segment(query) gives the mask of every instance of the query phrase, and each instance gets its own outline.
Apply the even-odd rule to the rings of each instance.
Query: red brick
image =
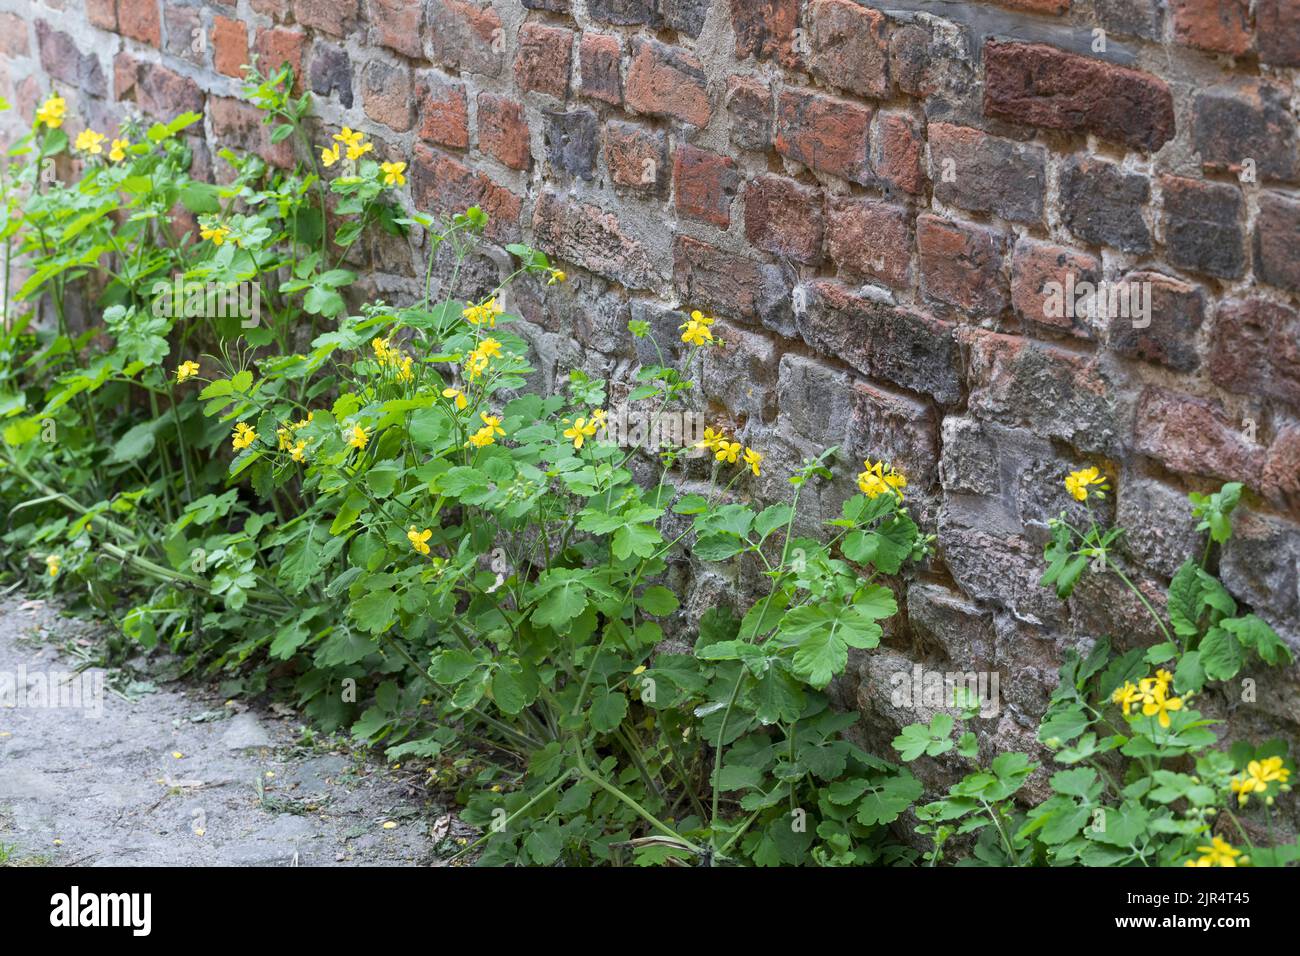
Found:
[[[460,149],[468,148],[469,141],[467,96],[464,84],[433,72],[420,73],[417,79],[418,102],[416,115],[422,120],[417,135],[422,139],[437,144]]]
[[[734,75],[729,77],[726,99],[726,107],[730,116],[730,136],[732,143],[741,148],[764,152],[772,147],[773,101],[770,87],[765,83],[749,77]]]
[[[621,44],[617,36],[595,34],[583,36],[580,41],[579,52],[582,95],[616,105],[622,103],[622,86],[620,70]]]
[[[541,249],[633,290],[648,290],[658,285],[661,280],[649,251],[626,227],[615,213],[572,197],[562,197],[544,191],[535,203],[532,223],[535,243]]]
[[[530,132],[522,105],[514,100],[483,91],[477,98],[478,148],[483,152],[495,158],[507,167],[523,170],[528,169],[531,163],[531,149]]]
[[[784,66],[800,68],[803,60],[795,48],[795,37],[799,24],[800,0],[730,0],[731,19],[736,38],[735,54],[742,59],[751,55],[760,58],[773,57]]]
[[[413,59],[423,58],[422,32],[423,10],[423,0],[368,0],[369,20],[371,27],[371,40]]]
[[[1175,42],[1209,51],[1239,55],[1248,51],[1252,45],[1249,10],[1249,0],[1169,0]]]
[[[471,206],[477,206],[490,216],[486,234],[495,241],[516,241],[520,235],[520,216],[522,205],[521,198],[483,174],[469,168],[447,155],[417,143],[413,150],[410,179],[413,199],[418,208],[446,217],[460,213]]]
[[[28,27],[26,21],[13,13],[5,12],[0,14],[0,54],[10,58],[30,56],[30,45],[28,37]]]
[[[1293,515],[1300,506],[1300,426],[1289,425],[1279,429],[1277,434],[1269,449],[1261,480],[1261,491],[1272,500],[1289,505]]]
[[[890,88],[888,76],[888,45],[885,35],[885,18],[882,13],[862,6],[854,0],[815,0],[807,9],[809,28],[809,66],[813,74],[832,85],[863,96],[883,98],[888,96]]]
[[[748,181],[744,191],[745,236],[752,245],[764,251],[805,264],[814,265],[821,261],[824,228],[821,191],[786,178],[772,175],[763,175]]]
[[[294,0],[294,16],[299,25],[316,29],[340,37],[346,37],[354,30],[359,16],[359,0]]]
[[[778,152],[813,169],[829,173],[851,181],[866,184],[870,182],[868,167],[869,135],[872,112],[869,108],[847,101],[795,90],[783,90],[778,97],[774,143]]]
[[[504,36],[501,18],[493,8],[464,0],[428,0],[425,24],[425,38],[435,62],[452,70],[462,70],[492,76],[499,75],[503,64]]]
[[[142,63],[127,53],[121,52],[114,59],[114,71],[116,100],[134,100],[144,113],[158,119],[169,120],[184,112],[202,113],[204,109],[204,94],[194,81],[160,65]]]
[[[119,34],[156,47],[161,47],[161,20],[159,0],[118,0],[117,17]]]
[[[293,11],[293,0],[250,0],[250,5],[255,12],[263,14],[279,22],[284,22],[292,17]]]
[[[948,221],[929,213],[918,217],[917,232],[922,291],[929,298],[957,308],[977,318],[996,318],[1007,305],[1006,283],[1002,270],[1005,240],[1001,233],[978,225]]]
[[[302,63],[306,39],[302,31],[280,28],[262,28],[257,31],[253,46],[259,60],[259,68],[264,75],[278,70],[286,63],[292,68],[294,75],[294,91],[299,94],[303,89],[304,79]]]
[[[682,216],[710,223],[724,229],[730,225],[730,208],[739,180],[736,164],[732,159],[684,143],[676,152],[673,175],[676,185],[676,209]]]
[[[87,19],[92,25],[105,30],[116,32],[117,28],[117,15],[116,0],[86,0],[85,9]]]
[[[1135,446],[1137,451],[1157,459],[1173,471],[1228,480],[1238,480],[1257,487],[1265,462],[1265,450],[1244,436],[1241,423],[1233,420],[1216,403],[1157,387],[1149,387],[1138,397],[1135,430]]]
[[[263,114],[252,105],[237,99],[213,96],[209,102],[212,132],[215,141],[235,149],[260,155],[269,163],[280,168],[290,168],[293,163],[293,151],[289,140],[272,145],[270,139],[272,127],[262,122]]]
[[[922,164],[923,138],[918,125],[907,113],[880,113],[877,120],[877,130],[873,148],[873,164],[877,178],[884,184],[911,194],[918,194],[923,191],[926,179]]]
[[[366,115],[398,132],[409,130],[412,125],[412,105],[413,93],[411,73],[407,68],[394,66],[379,60],[371,60],[362,72],[361,81],[363,104]]]
[[[1255,230],[1255,272],[1260,281],[1295,292],[1300,292],[1300,201],[1292,201],[1280,194],[1262,193],[1260,198]]]
[[[1092,333],[1086,316],[1074,314],[1073,301],[1066,307],[1066,291],[1082,282],[1095,283],[1102,278],[1102,264],[1096,256],[1080,250],[1022,238],[1015,247],[1012,259],[1011,286],[1011,301],[1017,316],[1034,326],[1082,338],[1092,338]]]
[[[244,23],[215,14],[213,18],[212,36],[213,54],[213,66],[218,72],[228,76],[239,77],[243,75],[242,66],[249,63],[247,33]]]
[[[650,115],[671,117],[701,128],[708,124],[712,112],[707,90],[707,82],[701,62],[691,53],[651,40],[639,40],[634,43],[632,59],[628,71],[625,97],[627,105],[638,112]]]
[[[986,84],[983,105],[985,115],[1021,123],[1079,133],[1093,133],[1099,137],[1149,151],[1157,150],[1175,134],[1175,120],[1171,93],[1166,83],[1152,75],[1044,45],[988,40],[984,48]]]
[[[910,287],[912,251],[911,217],[906,208],[872,200],[835,196],[828,200],[828,251],[832,260],[844,274],[874,278],[896,288]]]
[[[1300,66],[1300,4],[1292,0],[1257,0],[1256,9],[1257,42],[1261,61],[1275,66]]]
[[[1290,307],[1258,298],[1228,300],[1219,307],[1210,339],[1208,366],[1212,381],[1226,390],[1234,393],[1271,398],[1300,407],[1300,313]]]
[[[520,91],[537,91],[561,98],[567,95],[572,55],[573,31],[528,22],[519,30],[518,49],[514,69]]]
[[[610,121],[605,126],[605,150],[606,164],[612,180],[616,185],[647,193],[662,194],[670,180],[671,170],[667,155],[667,139],[664,132],[633,123]]]
[[[674,285],[686,303],[775,328],[789,321],[789,291],[779,266],[764,264],[751,257],[723,250],[712,244],[684,235],[677,235],[674,249]]]

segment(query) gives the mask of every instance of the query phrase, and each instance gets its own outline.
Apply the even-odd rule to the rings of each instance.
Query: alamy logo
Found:
[[[158,280],[151,289],[154,315],[175,318],[240,318],[242,328],[256,328],[260,323],[260,296],[257,284],[249,282],[208,282],[186,281],[179,274],[170,282]]]
[[[50,924],[55,927],[130,927],[136,937],[148,936],[151,931],[151,893],[81,893],[78,886],[73,885],[69,893],[58,893],[51,897]]]
[[[1074,273],[1067,273],[1065,282],[1050,281],[1043,284],[1043,311],[1045,317],[1055,319],[1080,317],[1130,319],[1134,329],[1148,328],[1151,321],[1151,283],[1147,281],[1113,282],[1102,280],[1095,283],[1085,280],[1076,282]]]
[[[891,699],[894,706],[911,709],[930,708],[942,708],[968,705],[977,706],[980,717],[987,719],[998,715],[1000,711],[1000,674],[996,671],[963,671],[945,672],[926,669],[916,663],[911,672],[899,671],[891,675],[890,682],[893,689]]]

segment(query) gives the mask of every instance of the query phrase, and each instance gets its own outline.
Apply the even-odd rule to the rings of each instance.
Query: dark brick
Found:
[[[663,131],[652,129],[638,124],[611,120],[605,126],[605,150],[606,164],[612,180],[616,185],[640,192],[663,195],[671,175],[671,166],[668,159],[667,138]]]
[[[1046,329],[1082,338],[1092,338],[1092,332],[1086,316],[1073,306],[1077,299],[1068,294],[1080,283],[1097,283],[1102,277],[1102,264],[1098,258],[1080,250],[1022,238],[1015,246],[1012,259],[1011,286],[1011,301],[1017,316],[1039,329]]]
[[[387,47],[413,59],[423,59],[422,31],[424,0],[367,0],[371,30],[371,41]]]
[[[56,30],[44,20],[37,20],[34,24],[42,69],[52,78],[77,88],[87,95],[99,97],[107,97],[107,82],[99,58],[92,53],[81,53],[70,35]]]
[[[1256,8],[1257,41],[1260,58],[1263,62],[1277,66],[1300,66],[1300,5],[1293,0],[1257,0]]]
[[[1145,73],[1044,45],[988,40],[984,48],[986,82],[984,100],[985,115],[1031,125],[1091,134],[1148,151],[1157,150],[1175,134],[1175,119],[1171,94],[1164,81]]]
[[[550,192],[542,192],[534,206],[533,221],[534,241],[542,250],[574,263],[594,273],[620,283],[630,289],[648,290],[659,284],[660,276],[649,252],[637,238],[629,233],[615,213],[571,197],[562,197]]]
[[[417,143],[413,149],[410,176],[412,197],[417,207],[438,216],[448,216],[460,213],[470,206],[477,206],[490,216],[486,234],[498,242],[517,241],[521,235],[520,228],[521,199],[505,187],[498,184],[482,173],[469,168],[446,154]]]
[[[936,197],[945,203],[976,212],[991,212],[1009,220],[1028,223],[1041,222],[1045,181],[1045,153],[1043,149],[992,137],[979,130],[933,122],[928,128],[930,140],[930,175]]]
[[[1107,344],[1118,354],[1166,366],[1181,372],[1191,372],[1201,364],[1195,343],[1204,319],[1205,295],[1198,286],[1154,272],[1134,272],[1124,277],[1123,282],[1105,288],[1115,290],[1115,302],[1107,295],[1104,305],[1099,295],[1094,312],[1107,330]],[[1149,289],[1149,315],[1135,317],[1134,302],[1130,289]],[[1126,304],[1130,315],[1122,316]]]
[[[1253,159],[1256,179],[1290,181],[1300,177],[1300,155],[1297,151],[1296,122],[1289,112],[1288,93],[1277,86],[1260,83],[1239,91],[1218,88],[1196,95],[1194,113],[1194,144],[1201,157],[1203,167],[1208,170],[1241,173],[1245,159]]]
[[[1141,37],[1147,39],[1157,40],[1162,36],[1163,10],[1160,0],[1093,0],[1101,26],[1107,31]]]
[[[879,12],[862,6],[853,0],[815,0],[807,8],[810,52],[808,58],[810,71],[829,84],[863,96],[883,98],[889,96],[890,86],[888,76],[888,45],[885,35],[885,16]]]
[[[352,77],[351,61],[346,50],[333,44],[319,41],[313,45],[310,62],[309,75],[311,89],[316,95],[326,97],[337,94],[340,105],[349,109],[353,106]]]
[[[417,93],[418,97],[417,114],[421,121],[417,134],[422,139],[436,144],[462,149],[469,145],[467,96],[464,84],[432,71],[424,71],[417,76]],[[480,117],[480,131],[483,122]]]
[[[207,45],[204,41],[205,29],[200,18],[200,9],[166,3],[162,9],[166,37],[163,50],[171,55],[190,62],[199,67],[206,67],[204,54]],[[215,25],[219,19],[227,19],[213,13],[213,66],[221,72],[216,66],[217,51]],[[247,59],[245,46],[245,59],[234,65],[236,70]],[[240,76],[240,71],[225,75]],[[225,64],[229,70],[230,63],[228,59]]]
[[[733,75],[729,77],[726,105],[730,118],[730,135],[732,143],[743,149],[765,152],[772,147],[773,103],[771,91],[767,84],[749,77]]]
[[[543,112],[544,124],[544,137],[547,159],[552,169],[586,180],[594,179],[599,141],[599,120],[595,113],[587,110],[553,111]]]
[[[1007,285],[1002,269],[1006,238],[995,230],[972,224],[953,222],[925,213],[916,220],[922,291],[927,298],[955,307],[978,318],[998,316],[1007,304]]]
[[[763,175],[749,181],[744,189],[745,237],[758,249],[805,264],[814,265],[822,260],[822,244],[824,228],[821,191],[780,176]]]
[[[478,148],[510,168],[525,170],[531,165],[531,151],[530,132],[522,104],[508,98],[487,92],[480,92],[477,99]]]
[[[660,0],[665,25],[696,39],[702,31],[710,0]]]
[[[676,209],[682,216],[707,222],[724,229],[730,225],[730,206],[740,179],[735,162],[730,158],[683,143],[677,150],[674,159],[674,179],[676,186]]]
[[[1149,181],[1140,174],[1124,172],[1119,166],[1090,158],[1069,160],[1061,170],[1060,193],[1063,220],[1074,235],[1086,242],[1113,247],[1127,252],[1144,253],[1151,250],[1151,235],[1141,212],[1151,197]]]
[[[911,216],[906,208],[882,202],[835,195],[828,200],[828,252],[832,260],[844,274],[874,278],[896,288],[907,288],[910,284],[912,249]]]
[[[1288,306],[1258,298],[1225,301],[1218,309],[1208,351],[1208,368],[1213,382],[1228,391],[1240,394],[1265,397],[1300,406],[1300,313]]]
[[[1243,205],[1241,193],[1236,187],[1170,176],[1162,176],[1166,258],[1170,264],[1224,279],[1237,278],[1243,273],[1245,264],[1243,230],[1241,224]]]
[[[1255,230],[1255,272],[1260,281],[1295,292],[1300,292],[1300,201],[1294,201],[1276,193],[1263,193],[1260,198]]]
[[[462,0],[427,0],[425,23],[425,41],[435,62],[452,70],[460,70],[492,76],[498,76],[503,64],[504,36],[500,17],[492,7]]]
[[[571,66],[573,31],[528,22],[519,30],[518,49],[514,69],[520,91],[537,91],[561,98],[566,97]]]
[[[610,35],[584,35],[581,39],[579,49],[581,86],[582,95],[616,105],[622,103],[622,84],[620,71],[621,45],[619,37]]]
[[[811,168],[863,184],[871,182],[868,168],[869,134],[872,111],[868,108],[852,102],[795,90],[783,90],[778,97],[774,143],[778,152]]]
[[[522,6],[527,9],[540,10],[557,13],[570,13],[570,0],[521,0]]]
[[[658,25],[659,19],[656,0],[588,0],[587,7],[589,16],[596,21],[626,26],[637,25]]]
[[[753,56],[760,58],[773,57],[784,66],[798,68],[802,66],[802,59],[795,49],[796,30],[799,26],[800,0],[729,0],[732,24],[736,36],[735,51],[738,58]]]
[[[706,308],[753,323],[758,321],[766,327],[785,334],[793,330],[788,285],[779,267],[762,263],[752,258],[723,250],[713,245],[685,235],[677,235],[674,249],[674,285],[684,301],[694,307]]]
[[[632,58],[628,70],[625,95],[627,105],[635,111],[649,115],[671,117],[688,124],[700,127],[707,125],[712,114],[707,88],[707,80],[701,62],[691,53],[651,40],[636,40],[633,46]]]

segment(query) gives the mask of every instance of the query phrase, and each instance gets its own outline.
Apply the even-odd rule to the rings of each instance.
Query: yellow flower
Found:
[[[1088,468],[1072,472],[1064,480],[1067,491],[1077,500],[1081,502],[1086,500],[1089,496],[1088,488],[1092,485],[1100,485],[1102,490],[1106,490],[1105,479],[1094,465]]]
[[[717,451],[720,445],[726,440],[724,432],[720,429],[716,430],[706,427],[702,441],[698,442],[696,447],[703,448],[713,451]]]
[[[743,456],[744,463],[750,467],[754,476],[760,476],[760,463],[763,457],[761,454],[751,448],[746,447]]]
[[[502,314],[503,310],[494,295],[480,305],[470,305],[463,310],[463,317],[473,325],[485,325],[489,328],[495,328],[497,315]]]
[[[906,477],[882,460],[874,464],[869,460],[864,460],[864,471],[858,474],[857,479],[859,490],[868,498],[873,499],[884,493],[891,493],[901,502],[904,496],[902,490],[907,484]]]
[[[250,447],[258,437],[254,429],[244,422],[241,422],[236,425],[233,433],[232,444],[234,449],[238,451]]]
[[[406,180],[403,174],[406,167],[406,162],[383,162],[380,167],[384,175],[384,184],[388,186],[401,186],[405,184]]]
[[[481,342],[476,350],[477,354],[487,358],[500,357],[502,348],[501,343],[493,338],[490,337],[485,339]]]
[[[737,462],[743,447],[739,442],[730,442],[724,439],[717,444],[716,451],[716,459],[726,463],[733,464]]]
[[[1285,784],[1289,779],[1290,770],[1284,767],[1282,758],[1274,756],[1260,761],[1249,761],[1245,772],[1232,780],[1230,784],[1231,791],[1238,794],[1238,804],[1245,805],[1249,795],[1253,792],[1263,793],[1267,791],[1271,782]]]
[[[296,462],[305,462],[306,458],[306,445],[304,440],[298,439],[290,451],[291,459]]]
[[[210,240],[216,246],[221,246],[230,232],[229,228],[222,226],[209,227],[201,225],[200,230],[201,239]]]
[[[566,273],[561,270],[556,269],[552,269],[549,277],[547,283],[548,286],[554,285],[558,283],[564,283],[567,278]]]
[[[466,397],[462,391],[453,387],[446,387],[442,392],[443,397],[450,399],[454,399],[457,410],[464,410],[467,406],[468,402]]]
[[[598,429],[594,421],[579,417],[572,426],[563,432],[564,437],[572,440],[575,451],[580,449],[584,443],[585,439],[594,435]]]
[[[36,115],[36,123],[45,125],[51,129],[59,128],[62,124],[66,113],[66,102],[61,96],[52,95],[41,104]]]
[[[1136,685],[1127,680],[1121,687],[1116,688],[1111,697],[1112,702],[1120,706],[1125,714],[1129,713],[1132,706],[1142,702],[1143,696]]]
[[[413,378],[412,366],[413,360],[411,356],[401,356],[401,363],[396,373],[398,381],[405,382],[410,382]]]
[[[504,436],[505,432],[500,426],[500,417],[492,416],[481,412],[480,416],[485,425],[470,437],[470,443],[476,447],[484,447],[494,443],[496,434]]]
[[[198,374],[200,370],[200,366],[197,362],[191,361],[185,361],[179,365],[176,371],[176,383],[181,384]]]
[[[347,159],[355,161],[373,149],[373,144],[367,142],[359,145],[349,146],[346,152]]]
[[[309,411],[306,418],[292,423],[290,427],[297,430],[307,426],[314,418],[314,411]]]
[[[78,134],[74,145],[77,150],[86,152],[92,155],[98,155],[103,153],[102,142],[106,139],[105,135],[88,128]]]
[[[336,142],[348,147],[354,147],[359,145],[364,139],[364,135],[361,131],[353,131],[350,127],[344,126],[340,132],[333,135],[332,139]]]
[[[61,559],[60,555],[55,554],[51,554],[46,557],[47,571],[49,578],[57,578],[61,569]]]
[[[340,147],[337,143],[332,147],[329,148],[321,147],[321,161],[324,167],[328,168],[333,166],[340,158]]]
[[[1185,862],[1184,866],[1197,867],[1237,867],[1237,858],[1241,856],[1241,851],[1235,848],[1218,836],[1212,837],[1211,844],[1197,847],[1197,851],[1204,855],[1195,860],[1190,859]],[[1246,862],[1247,858],[1242,857],[1242,862]]]
[[[407,536],[414,551],[422,555],[426,555],[430,554],[431,549],[427,542],[431,537],[432,533],[431,529],[418,530],[413,524],[408,530]]]
[[[474,381],[478,379],[482,373],[488,369],[490,362],[487,356],[482,355],[476,350],[469,355],[466,360],[466,376],[470,381]]]
[[[276,433],[277,437],[277,450],[283,451],[292,449],[292,444],[291,431],[289,427],[285,426],[277,429]]]
[[[683,331],[681,342],[696,346],[700,346],[713,341],[713,334],[706,324],[693,319],[678,327]]]
[[[125,150],[130,146],[130,140],[113,138],[109,155],[110,160],[114,162],[120,162],[125,158],[126,154]]]
[[[369,435],[365,429],[358,425],[353,425],[344,431],[344,439],[350,447],[358,449],[364,449],[369,441]]]
[[[1171,722],[1168,712],[1182,710],[1183,702],[1179,697],[1164,697],[1163,692],[1158,699],[1147,701],[1143,706],[1142,712],[1144,716],[1157,716],[1159,726],[1166,729],[1170,727]]]
[[[607,412],[603,409],[594,409],[591,414],[591,421],[600,428],[607,429]]]

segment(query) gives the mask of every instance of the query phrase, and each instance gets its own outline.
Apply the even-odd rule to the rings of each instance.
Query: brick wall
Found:
[[[639,356],[623,330],[629,318],[649,319],[670,354],[681,307],[714,311],[727,344],[702,362],[699,403],[768,456],[755,495],[784,495],[784,477],[801,458],[836,442],[855,458],[886,455],[908,474],[914,513],[938,536],[939,556],[903,597],[904,619],[840,692],[869,714],[882,742],[917,715],[893,710],[888,675],[912,664],[1001,671],[1004,711],[981,726],[985,747],[1028,746],[1064,649],[1108,632],[1123,646],[1155,639],[1140,609],[1113,578],[1089,578],[1066,606],[1037,584],[1046,519],[1062,509],[1064,472],[1094,462],[1115,476],[1119,494],[1106,511],[1131,529],[1125,548],[1134,577],[1158,603],[1160,584],[1196,545],[1182,496],[1239,479],[1250,491],[1221,572],[1232,590],[1300,647],[1300,154],[1297,150],[1300,0],[1004,0],[998,4],[895,0],[878,9],[850,0],[392,0],[0,0],[0,92],[27,112],[51,86],[68,97],[71,110],[103,130],[129,109],[167,117],[185,108],[205,112],[204,137],[195,139],[198,168],[224,175],[204,141],[256,149],[282,165],[292,157],[236,98],[239,67],[251,55],[295,65],[323,123],[366,129],[389,157],[410,159],[413,203],[443,213],[477,202],[491,213],[495,240],[527,239],[562,260],[573,281],[550,291],[524,286],[513,296],[548,382],[574,364],[621,382]],[[1050,281],[1137,285],[1150,293],[1151,322],[1061,314],[1047,307]],[[1296,732],[1300,714],[1292,675],[1260,674],[1259,705],[1237,709],[1249,733]],[[415,287],[411,251],[385,238],[356,255],[372,293],[400,299]],[[833,512],[852,486],[843,480],[811,493],[823,514]],[[694,603],[704,607],[731,585],[697,572]],[[469,283],[491,283],[491,262],[469,272]]]

